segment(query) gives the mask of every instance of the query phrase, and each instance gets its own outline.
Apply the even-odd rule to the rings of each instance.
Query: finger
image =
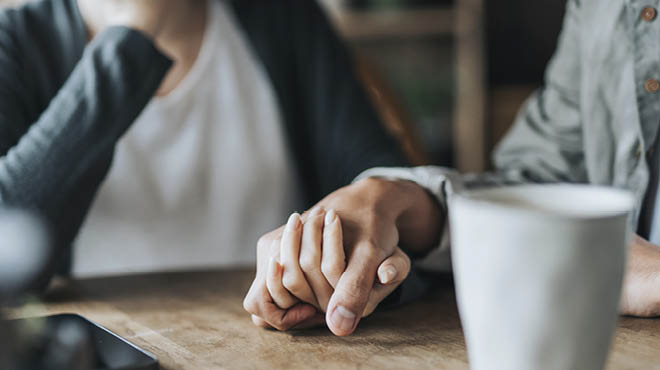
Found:
[[[272,257],[269,263],[266,281],[268,291],[273,299],[274,303],[281,309],[287,309],[296,304],[298,300],[290,294],[282,284],[282,268],[276,258]]]
[[[273,304],[265,306],[263,319],[271,326],[281,331],[285,331],[295,327],[309,320],[319,313],[315,307],[305,303],[299,303],[286,310],[282,310],[278,308]]]
[[[293,329],[305,329],[317,327],[326,325],[325,324],[325,315],[322,313],[317,313],[316,315],[309,319],[299,324],[292,328]]]
[[[259,317],[255,315],[251,315],[252,320],[255,325],[262,328],[271,328],[269,324],[268,326],[268,323]]]
[[[373,288],[369,296],[368,301],[361,316],[361,317],[365,317],[371,315],[382,301],[392,293],[403,282],[401,281],[395,283],[384,285],[377,283]]]
[[[333,289],[336,287],[339,280],[346,267],[345,255],[344,250],[341,220],[334,210],[330,209],[326,214],[324,222],[321,269],[326,279]]]
[[[267,272],[269,258],[273,256],[279,257],[281,237],[284,227],[281,227],[260,237],[257,243],[257,264],[256,268],[257,272],[257,277],[264,278]]]
[[[262,328],[273,328],[280,331],[284,331],[296,328],[296,329],[309,328],[314,326],[318,326],[318,316],[323,317],[314,307],[308,304],[299,304],[287,310],[280,310],[276,308],[279,312],[271,312],[266,319],[263,318],[256,315],[252,315],[252,320],[255,325]]]
[[[305,278],[299,264],[300,247],[302,234],[302,223],[299,214],[295,213],[290,216],[285,229],[282,238],[280,249],[281,263],[284,270],[282,280],[284,287],[297,298],[314,306],[318,306],[313,292]]]
[[[410,259],[401,249],[397,247],[394,253],[384,261],[380,265],[377,271],[378,280],[382,285],[394,284],[405,279],[410,270],[410,266],[411,264]]]
[[[260,318],[273,328],[283,331],[305,322],[315,316],[318,312],[315,307],[308,304],[299,303],[286,310],[279,309],[275,304],[267,289],[265,281],[258,281],[256,279],[244,301],[244,308],[251,314]],[[263,327],[263,323],[257,319],[252,321],[257,325]]]
[[[362,242],[354,248],[348,260],[349,262],[345,272],[340,278],[334,293],[330,301],[326,318],[328,326],[333,333],[339,336],[350,335],[355,329],[365,308],[376,277],[377,268],[383,259],[374,245],[369,242]]]
[[[301,249],[300,254],[300,265],[306,280],[312,289],[320,309],[324,312],[327,310],[327,305],[334,290],[326,279],[321,270],[322,239],[324,218],[325,214],[322,208],[318,207],[312,211],[308,220],[304,223]]]
[[[390,264],[396,265],[397,273],[385,284],[379,283],[375,284],[369,296],[368,302],[362,315],[363,318],[371,314],[383,300],[391,294],[407,277],[410,271],[411,265],[409,257],[399,248],[396,248],[394,254],[383,262],[379,268],[378,274],[381,275],[380,271],[383,266],[387,266]]]

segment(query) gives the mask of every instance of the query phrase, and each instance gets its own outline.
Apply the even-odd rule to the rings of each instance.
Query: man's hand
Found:
[[[395,254],[399,245],[414,253],[422,253],[434,245],[438,238],[442,221],[440,208],[435,200],[421,187],[413,183],[405,181],[391,181],[379,179],[365,179],[332,193],[318,204],[326,209],[334,209],[341,218],[343,227],[343,242],[347,263],[346,269],[338,281],[327,308],[326,319],[327,325],[334,334],[342,336],[352,334],[364,312],[370,313],[378,305],[369,306],[368,301],[380,302],[398,286],[389,284],[383,287],[373,284],[378,272],[387,270],[378,266],[387,258]]]
[[[362,316],[371,313],[382,300],[398,286],[408,272],[402,275],[396,269],[400,258],[408,258],[397,247],[400,243],[413,253],[422,253],[434,245],[437,240],[442,222],[442,214],[436,201],[422,188],[410,182],[367,179],[343,188],[329,195],[316,205],[336,214],[336,225],[341,231],[347,267],[338,279],[329,272],[325,279],[335,290],[327,304],[326,323],[335,335],[347,335],[353,332]],[[315,293],[313,299],[302,282],[307,282],[306,286],[315,291],[305,276],[305,269],[311,271],[317,268],[300,257],[305,255],[303,246],[298,249],[298,262],[304,267],[299,274],[294,266],[288,269],[287,263],[295,261],[295,251],[288,260],[285,256],[283,263],[279,255],[283,231],[283,227],[261,238],[258,244],[257,275],[244,302],[245,309],[253,315],[253,321],[260,326],[269,325],[281,330],[317,323],[321,310],[316,313],[315,305],[321,309],[326,305],[319,303]],[[273,293],[284,307],[293,304],[289,309],[277,306],[266,283],[270,264],[272,279],[277,279],[280,273],[289,293],[297,292],[288,297],[284,294]],[[287,229],[297,234],[287,240],[315,241],[307,246],[314,245],[319,236],[304,238],[305,230],[303,226],[310,214],[304,214],[302,222],[295,215],[290,218]],[[295,279],[284,279],[284,273],[287,269],[294,272]],[[280,287],[271,284],[273,292],[282,291]],[[387,284],[375,284],[376,276]],[[334,217],[326,215],[331,227]],[[321,271],[336,271],[322,266]]]
[[[660,246],[652,244],[637,235],[635,235],[629,249],[628,260],[622,295],[620,308],[621,314],[643,317],[647,317],[660,316]]]

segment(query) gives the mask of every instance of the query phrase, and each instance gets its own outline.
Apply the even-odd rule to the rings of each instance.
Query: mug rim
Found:
[[[628,190],[606,186],[596,185],[560,183],[556,184],[528,184],[504,186],[491,186],[461,191],[453,194],[448,202],[452,203],[456,202],[493,209],[530,213],[539,215],[552,216],[573,219],[597,219],[621,216],[632,212],[635,202],[634,195]],[[572,195],[572,196],[583,195],[585,202],[590,202],[590,209],[580,209],[574,204],[569,204],[565,201],[557,202],[556,196],[552,204],[548,199],[540,200],[533,200],[529,197],[535,193],[549,191]],[[595,195],[609,195],[610,203],[597,205],[593,199]]]

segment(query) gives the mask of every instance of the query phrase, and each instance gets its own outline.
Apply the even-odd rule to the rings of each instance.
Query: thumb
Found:
[[[378,279],[381,285],[392,285],[404,280],[410,270],[411,264],[410,259],[398,246],[394,253],[380,264],[377,271]]]
[[[335,335],[342,336],[351,334],[355,329],[363,313],[365,308],[376,277],[376,272],[380,261],[375,261],[374,257],[375,253],[365,251],[373,251],[373,246],[367,245],[363,247],[356,246],[348,262],[348,266],[340,278],[333,294],[329,302],[326,317],[326,321],[329,328]]]
[[[362,316],[365,317],[371,314],[383,300],[387,297],[405,280],[409,273],[411,268],[410,258],[401,249],[397,247],[393,255],[386,259],[380,266],[378,270],[379,279],[381,284],[376,284],[372,290],[367,304]],[[393,276],[387,271],[390,269],[396,270]]]

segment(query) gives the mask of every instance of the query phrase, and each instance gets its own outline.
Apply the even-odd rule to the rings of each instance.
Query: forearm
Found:
[[[0,137],[0,206],[32,210],[41,215],[49,224],[55,248],[53,258],[47,269],[34,286],[41,289],[46,285],[68,246],[74,240],[97,191],[110,166],[115,145],[153,95],[170,66],[170,61],[157,51],[149,39],[138,33],[124,28],[113,28],[102,34],[88,47],[68,79],[37,120],[32,123],[22,118],[20,104],[3,99],[0,103],[0,124],[3,132],[17,132],[18,138]],[[3,78],[3,82],[12,81],[21,89],[19,80]],[[17,60],[6,60],[7,66]]]
[[[133,31],[121,28],[110,29],[89,47],[65,84],[36,122],[27,124],[30,128],[13,147],[6,149],[0,161],[0,200],[3,205],[25,208],[35,208],[51,215],[55,209],[68,205],[67,197],[76,193],[84,175],[97,165],[100,158],[107,158],[119,138],[127,129],[152,96],[170,65],[169,60],[158,53],[149,40]],[[16,125],[16,122],[0,122],[3,125]],[[4,111],[17,108],[3,107]]]

